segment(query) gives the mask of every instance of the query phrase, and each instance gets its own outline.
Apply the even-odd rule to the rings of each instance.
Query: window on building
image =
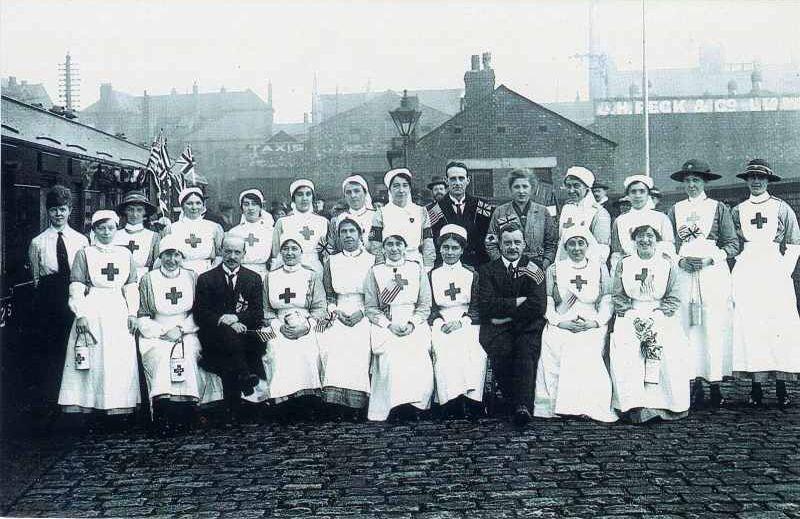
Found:
[[[498,126],[497,129],[497,133],[505,133],[506,131],[506,127],[504,126]]]
[[[463,128],[459,126],[455,126],[453,129],[453,133],[456,134],[461,134],[463,130]]]
[[[541,132],[547,132],[548,130],[548,126],[543,124],[538,126],[538,130]]]
[[[470,186],[473,195],[481,197],[490,198],[494,198],[493,179],[492,170],[470,170],[471,179]]]

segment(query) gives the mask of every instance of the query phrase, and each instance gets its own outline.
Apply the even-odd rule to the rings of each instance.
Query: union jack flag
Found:
[[[167,150],[166,138],[162,129],[151,145],[150,155],[145,169],[147,176],[153,179],[156,193],[162,213],[167,217],[170,213],[170,197],[173,186],[173,180],[169,172],[171,164]]]
[[[503,229],[502,228],[510,223],[513,223],[517,221],[517,216],[513,215],[509,215],[505,217],[498,217],[497,221],[497,225],[499,229]]]
[[[698,238],[702,235],[702,231],[695,225],[689,227],[684,225],[678,228],[678,234],[682,241],[687,242]]]
[[[188,181],[191,185],[196,185],[195,160],[192,153],[191,147],[188,143],[181,154],[180,159],[177,163],[182,164],[180,175],[185,183]]]
[[[494,209],[493,205],[486,201],[478,199],[476,212],[481,215],[486,217],[490,217]]]

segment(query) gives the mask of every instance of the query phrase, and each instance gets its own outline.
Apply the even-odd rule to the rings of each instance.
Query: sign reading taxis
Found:
[[[648,101],[648,110],[650,114],[730,113],[739,112],[784,111],[800,111],[800,95],[794,96],[727,97],[667,98],[656,98]],[[595,117],[638,115],[644,113],[644,102],[640,99],[624,99],[616,100],[610,99],[595,102]]]

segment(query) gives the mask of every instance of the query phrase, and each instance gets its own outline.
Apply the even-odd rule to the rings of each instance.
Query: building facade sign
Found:
[[[755,112],[764,111],[800,111],[800,95],[795,96],[749,97],[723,97],[673,98],[652,99],[648,101],[648,110],[650,114],[678,114],[711,113]],[[642,100],[628,99],[630,100],[602,100],[595,103],[595,113],[596,117],[635,115],[639,115],[643,113],[644,104]]]

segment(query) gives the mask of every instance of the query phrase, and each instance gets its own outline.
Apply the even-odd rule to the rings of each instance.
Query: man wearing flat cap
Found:
[[[48,228],[31,241],[28,253],[33,281],[36,288],[35,305],[39,326],[35,327],[40,337],[31,346],[39,351],[31,351],[31,359],[37,358],[35,375],[42,389],[40,409],[45,409],[48,404],[55,404],[61,377],[53,375],[62,371],[67,340],[74,315],[68,306],[68,291],[71,267],[77,251],[88,245],[86,237],[70,227],[69,222],[72,206],[72,194],[66,186],[56,185],[46,195],[46,206],[49,222]]]
[[[596,179],[591,189],[597,203],[606,210],[613,219],[615,216],[613,212],[613,202],[609,199],[608,194],[609,185]]]
[[[490,260],[489,255],[486,250],[485,240],[494,207],[491,203],[478,197],[465,194],[470,183],[470,179],[467,167],[461,162],[449,162],[446,167],[446,178],[449,193],[428,209],[434,241],[438,240],[442,228],[446,225],[456,225],[465,228],[469,237],[462,259],[462,263],[476,269]],[[437,250],[437,266],[442,263],[439,250]]]

